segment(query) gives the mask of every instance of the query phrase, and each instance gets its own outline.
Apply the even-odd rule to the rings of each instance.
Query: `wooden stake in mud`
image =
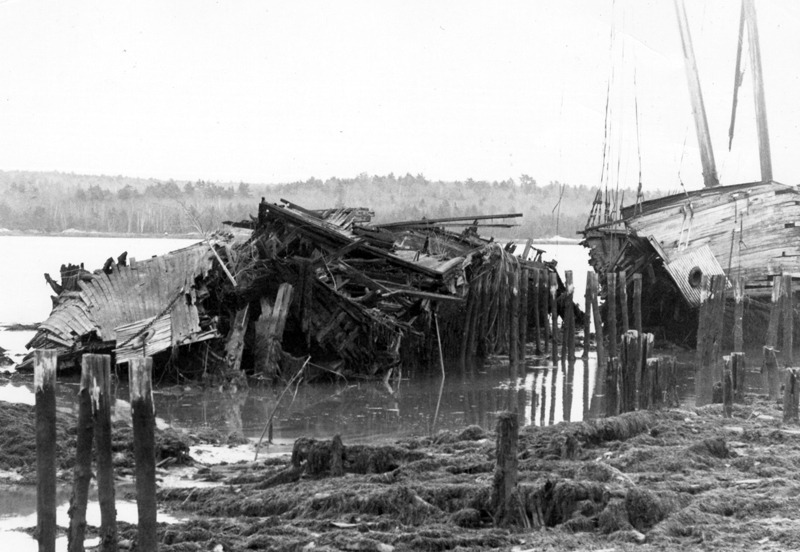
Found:
[[[591,305],[592,317],[595,329],[598,370],[601,371],[606,367],[606,360],[604,340],[604,333],[602,319],[600,314],[598,294],[598,274],[591,271],[588,275],[591,295]]]
[[[628,303],[627,286],[627,275],[625,270],[621,270],[619,273],[619,297],[621,313],[622,329],[622,334],[626,333],[630,330],[629,323]]]
[[[780,384],[780,380],[776,353],[773,347],[764,346],[763,351],[762,375],[765,387],[768,391],[769,400],[776,400],[778,396]]]
[[[40,552],[54,552],[56,536],[56,443],[57,439],[56,428],[56,381],[57,351],[41,349],[35,351],[34,364],[35,412],[36,424],[37,478],[37,526],[36,531]]]
[[[634,328],[640,336],[643,335],[641,302],[642,296],[642,275],[637,273],[633,275],[633,302]]]
[[[129,363],[129,376],[132,420],[133,424],[134,452],[136,475],[136,488],[138,519],[138,536],[137,549],[152,551],[156,551],[158,547],[156,522],[157,518],[155,456],[155,416],[152,392],[152,357],[132,359]]]
[[[498,417],[496,429],[496,462],[492,490],[492,502],[495,522],[499,525],[504,525],[512,523],[516,516],[516,510],[513,506],[513,497],[517,484],[517,474],[518,464],[517,455],[519,424],[516,413],[511,412],[503,412]]]
[[[734,299],[735,303],[734,316],[734,352],[740,352],[744,350],[743,337],[744,283],[744,277],[740,275],[734,279]]]
[[[585,301],[584,316],[584,341],[582,357],[584,361],[588,360],[591,329],[591,319],[592,305],[591,298],[592,294],[591,289],[591,275],[594,272],[587,272],[585,295],[584,297]]]
[[[660,408],[664,401],[664,386],[661,380],[662,378],[660,359],[658,357],[645,359],[645,366],[639,396],[640,409],[656,410]]]
[[[676,366],[676,357],[672,356],[659,357],[659,382],[664,405],[669,408],[675,408],[680,406],[680,402],[678,394],[678,380]]]
[[[97,462],[97,477],[98,497],[101,515],[100,540],[100,551],[105,552],[116,552],[118,548],[114,478],[114,470],[112,456],[112,434],[111,417],[112,399],[111,376],[111,359],[109,355],[84,355],[98,358],[91,359],[93,413],[94,419],[94,438]]]
[[[765,346],[773,349],[777,348],[778,332],[781,309],[781,299],[782,277],[778,276],[774,276],[771,300],[772,301],[768,326]]]
[[[731,363],[731,356],[725,356],[722,380],[723,417],[728,418],[732,418],[733,396],[734,395],[733,388],[734,383],[733,379]]]
[[[793,320],[794,316],[792,284],[792,276],[786,273],[783,277],[782,297],[784,295],[783,338],[783,358],[786,366],[793,366]]]
[[[647,359],[651,357],[654,351],[654,335],[651,333],[643,333],[638,340],[639,369],[636,373],[636,381],[635,386],[637,390],[636,408],[646,408],[641,405],[641,398],[639,393],[642,389],[646,389],[646,385],[658,385],[658,372],[653,377],[657,379],[647,382],[642,381],[646,373]]]
[[[798,387],[798,373],[796,368],[787,368],[785,372],[785,381],[783,403],[783,410],[784,414],[783,419],[785,423],[798,421],[798,399],[800,396],[800,390]]]
[[[622,356],[620,364],[622,371],[620,386],[620,413],[629,412],[636,409],[637,397],[637,385],[641,379],[636,374],[642,370],[639,342],[639,336],[635,330],[631,330],[622,336],[621,354]]]
[[[714,383],[722,378],[719,362],[722,327],[727,280],[724,275],[714,275],[709,278],[704,275],[702,279],[701,302],[698,327],[696,379],[695,377],[697,406],[701,406],[712,403]]]
[[[549,274],[550,303],[551,307],[552,325],[552,344],[551,342],[552,349],[551,353],[553,365],[557,365],[559,356],[558,353],[558,318],[557,295],[558,284],[557,275],[555,272]]]
[[[337,477],[344,475],[344,447],[340,435],[336,434],[333,438],[331,447],[330,476]]]
[[[617,325],[616,321],[617,315],[617,301],[616,297],[617,279],[617,274],[613,272],[606,273],[607,307],[607,324],[609,339],[609,357],[617,357],[617,341],[619,337],[617,333]]]
[[[540,304],[540,277],[541,271],[537,269],[532,270],[533,280],[532,286],[533,294],[533,302],[534,332],[534,340],[535,354],[540,356],[543,352],[541,341],[541,327]]]
[[[520,351],[518,357],[520,363],[524,369],[526,363],[526,358],[527,350],[526,346],[528,341],[528,312],[529,270],[525,267],[521,267],[520,276],[520,305],[519,328],[520,334],[519,341]]]
[[[744,398],[746,383],[746,364],[745,353],[741,352],[732,352],[730,356],[731,360],[731,367],[734,397],[732,398],[736,402],[743,402]]]
[[[567,341],[567,353],[566,358],[570,361],[575,361],[575,331],[574,292],[573,273],[570,269],[565,272],[566,287],[565,308],[564,337]]]
[[[604,395],[606,416],[610,417],[618,415],[621,413],[622,385],[621,381],[623,377],[621,373],[621,366],[618,358],[611,356],[608,360],[605,377],[605,391]]]

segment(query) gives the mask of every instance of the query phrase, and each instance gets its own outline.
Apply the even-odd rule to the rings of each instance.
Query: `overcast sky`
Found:
[[[520,2],[424,1],[227,2],[179,1],[137,2],[8,0],[0,4],[0,170],[55,170],[80,173],[229,181],[280,182],[317,177],[421,173],[431,179],[517,179],[523,172],[539,180],[597,185],[601,178],[607,88],[612,75],[610,133],[612,183],[635,187],[639,170],[637,151],[640,147],[645,188],[675,189],[681,177],[689,190],[703,186],[673,0],[528,0]],[[687,6],[719,171],[724,184],[759,179],[749,62],[742,91],[733,152],[726,151],[740,6],[733,0],[688,0]],[[790,0],[757,1],[775,179],[790,184],[800,183],[800,4]],[[638,104],[640,141],[637,137],[635,100]]]

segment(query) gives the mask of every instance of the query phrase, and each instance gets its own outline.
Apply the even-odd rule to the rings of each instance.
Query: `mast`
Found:
[[[719,185],[706,114],[703,101],[699,77],[685,7],[683,0],[675,0],[675,4],[682,43],[687,78],[689,83],[691,101],[703,170],[704,185],[709,188]]]
[[[763,79],[759,38],[754,0],[743,0],[743,9],[747,22],[750,56],[753,75],[753,84],[758,137],[761,173],[761,180],[765,182],[773,180],[771,157]]]

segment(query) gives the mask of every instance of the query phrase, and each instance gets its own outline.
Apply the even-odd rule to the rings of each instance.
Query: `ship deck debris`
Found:
[[[142,261],[127,258],[125,252],[93,273],[77,265],[62,265],[60,282],[44,276],[55,292],[54,308],[27,347],[58,349],[61,368],[74,364],[83,352],[114,352],[117,365],[137,356],[154,356],[180,377],[248,374],[262,379],[289,378],[304,365],[311,376],[384,376],[399,366],[423,367],[445,357],[457,357],[462,341],[468,300],[481,301],[481,331],[474,350],[480,355],[503,354],[509,349],[508,298],[513,291],[510,273],[523,267],[555,272],[555,263],[543,263],[541,251],[526,245],[522,255],[514,253],[515,243],[504,244],[478,235],[478,227],[507,227],[519,213],[371,224],[373,213],[365,208],[307,209],[286,200],[276,203],[260,201],[257,219],[228,223],[225,230],[184,249]]]

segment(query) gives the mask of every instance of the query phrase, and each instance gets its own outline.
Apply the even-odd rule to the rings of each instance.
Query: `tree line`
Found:
[[[58,233],[74,231],[134,234],[182,234],[214,231],[226,220],[246,220],[257,212],[257,204],[261,197],[272,202],[286,199],[310,209],[337,207],[367,207],[376,213],[373,222],[510,213],[522,213],[524,217],[510,221],[519,225],[509,229],[489,228],[480,233],[505,238],[545,237],[557,235],[572,237],[585,226],[597,188],[556,182],[541,184],[528,175],[491,182],[482,180],[450,181],[431,181],[423,175],[385,176],[361,174],[353,178],[310,178],[304,181],[275,184],[228,183],[145,179],[119,176],[92,176],[53,172],[0,171],[0,228],[24,232]],[[635,192],[625,191],[632,200]]]

